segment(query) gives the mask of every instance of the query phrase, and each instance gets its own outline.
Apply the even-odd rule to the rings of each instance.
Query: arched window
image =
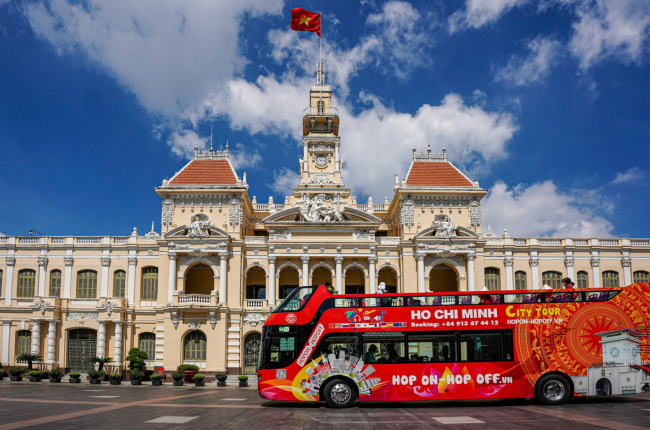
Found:
[[[61,283],[62,275],[60,270],[52,270],[50,274],[50,291],[49,295],[55,297],[60,297],[61,291]]]
[[[142,292],[141,296],[141,300],[157,300],[158,280],[158,268],[154,267],[145,267],[143,269]]]
[[[113,297],[120,298],[126,297],[125,296],[126,276],[126,272],[123,270],[118,270],[114,272],[114,286]]]
[[[317,104],[318,114],[320,115],[324,114],[325,108],[325,103],[322,101],[318,101]]]
[[[602,287],[605,288],[615,288],[619,287],[619,277],[618,272],[614,271],[605,271],[602,275]]]
[[[645,283],[650,282],[650,276],[649,272],[645,271],[635,271],[633,274],[633,282],[636,283],[643,282]],[[0,272],[0,276],[1,278],[1,274]]]
[[[2,294],[2,284],[3,276],[3,272],[4,271],[0,270],[0,297]]]
[[[205,335],[199,331],[193,331],[186,336],[184,343],[184,359],[190,361],[205,361],[206,359],[207,344]]]
[[[35,291],[35,284],[36,272],[31,269],[24,269],[18,272],[18,297],[26,298],[30,298],[34,297]]]
[[[499,269],[495,268],[485,268],[484,274],[485,276],[485,287],[492,291],[496,291],[500,289],[500,282]]]
[[[97,294],[97,272],[93,270],[84,270],[78,272],[77,293],[77,298],[87,298],[92,299],[96,298]]]
[[[580,288],[588,288],[588,273],[585,271],[579,271],[577,274],[577,287]]]
[[[17,336],[16,355],[19,355],[25,353],[31,353],[32,334],[31,331],[26,330],[22,330],[17,332]]]
[[[554,289],[559,289],[563,288],[561,283],[562,275],[560,272],[552,271],[547,271],[542,273],[542,283],[548,285]]]
[[[526,290],[527,288],[527,277],[526,272],[522,271],[518,271],[516,272],[515,273],[515,289],[518,290]]]
[[[151,361],[155,358],[155,334],[151,333],[141,333],[140,336],[140,344],[139,348],[145,352]]]

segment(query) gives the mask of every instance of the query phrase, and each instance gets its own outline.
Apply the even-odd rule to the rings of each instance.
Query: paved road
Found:
[[[6,379],[0,382],[0,430],[24,428],[55,429],[123,429],[127,428],[148,429],[278,429],[415,429],[419,428],[464,429],[476,428],[566,430],[595,429],[647,430],[650,426],[650,394],[575,401],[560,407],[545,407],[526,401],[507,401],[408,403],[365,403],[359,408],[340,410],[327,408],[323,404],[272,402],[260,399],[255,388],[174,387],[170,384],[162,387],[121,385],[112,387],[107,383],[91,386],[85,380],[82,384],[11,382]]]

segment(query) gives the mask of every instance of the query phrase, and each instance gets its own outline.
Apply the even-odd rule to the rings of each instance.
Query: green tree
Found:
[[[109,357],[101,357],[95,356],[88,359],[89,362],[98,364],[98,371],[103,371],[104,364],[108,364],[113,362],[113,358]]]
[[[143,351],[138,348],[133,348],[129,350],[128,357],[127,355],[126,359],[129,363],[129,370],[144,370],[145,366],[144,361],[149,358],[146,352]]]
[[[28,370],[32,370],[33,361],[34,362],[39,362],[43,361],[43,357],[41,355],[28,353],[25,353],[21,354],[17,357],[17,361],[22,362],[27,362],[28,364]]]

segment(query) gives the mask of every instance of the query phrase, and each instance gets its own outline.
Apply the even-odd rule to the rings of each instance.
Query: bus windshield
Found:
[[[298,311],[304,307],[307,303],[311,297],[313,293],[318,287],[314,286],[309,287],[302,287],[294,289],[284,301],[277,306],[273,312],[273,313],[286,312],[293,312]]]

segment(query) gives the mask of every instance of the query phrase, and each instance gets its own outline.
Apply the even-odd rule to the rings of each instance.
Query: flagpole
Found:
[[[322,104],[322,90],[324,83],[324,76],[322,62],[322,25],[323,20],[322,17],[322,12],[319,12],[320,16],[321,37],[320,35],[319,39],[319,66],[321,75],[320,90],[320,101]],[[323,107],[323,114],[324,112],[324,105]]]

